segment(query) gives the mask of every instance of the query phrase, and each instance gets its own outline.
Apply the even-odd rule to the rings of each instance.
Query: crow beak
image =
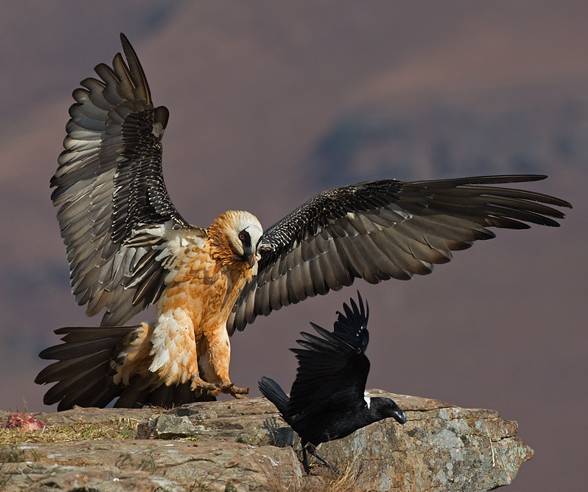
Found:
[[[401,424],[405,424],[407,420],[405,413],[402,410],[398,409],[393,412],[392,416],[397,422]]]

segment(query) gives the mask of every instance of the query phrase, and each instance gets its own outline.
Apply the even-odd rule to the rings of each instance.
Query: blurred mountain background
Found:
[[[146,71],[156,103],[167,105],[172,113],[163,146],[167,187],[179,211],[194,224],[206,225],[224,209],[239,208],[253,211],[267,227],[321,188],[357,181],[385,178],[416,179],[502,173],[546,173],[550,178],[531,187],[573,201],[574,207],[560,229],[534,228],[529,231],[500,231],[497,238],[456,254],[452,263],[438,267],[431,276],[373,286],[356,283],[371,304],[370,387],[443,399],[457,404],[498,409],[504,417],[518,420],[522,436],[536,451],[535,459],[523,468],[512,490],[584,490],[588,479],[586,467],[588,349],[585,312],[586,288],[588,115],[587,2],[522,0],[516,2],[426,1],[203,1],[43,2],[39,0],[4,3],[0,26],[0,284],[0,409],[41,409],[43,388],[33,385],[33,378],[44,365],[36,353],[57,341],[51,330],[64,325],[96,325],[100,319],[88,319],[70,296],[64,251],[49,194],[48,181],[55,169],[73,89],[99,61],[109,62],[119,47],[118,33],[124,31],[135,45]],[[336,310],[355,290],[348,289],[308,301],[263,318],[233,338],[232,378],[238,384],[254,388],[260,375],[270,375],[287,386],[294,377],[295,359],[287,350],[310,319],[330,327]]]

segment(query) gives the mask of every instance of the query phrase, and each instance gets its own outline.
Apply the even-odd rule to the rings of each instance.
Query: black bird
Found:
[[[327,462],[316,453],[316,447],[321,443],[344,437],[365,426],[383,419],[391,417],[401,424],[406,423],[406,416],[393,400],[379,397],[365,398],[365,389],[370,363],[365,353],[369,340],[368,325],[369,309],[358,292],[358,302],[350,298],[350,306],[344,302],[343,313],[338,311],[333,333],[311,322],[312,326],[319,336],[301,331],[302,339],[296,341],[303,348],[293,348],[299,363],[296,379],[292,386],[289,398],[278,383],[267,377],[262,377],[258,384],[262,394],[276,406],[285,420],[301,438],[304,470],[309,473],[308,452],[322,463],[332,468]]]

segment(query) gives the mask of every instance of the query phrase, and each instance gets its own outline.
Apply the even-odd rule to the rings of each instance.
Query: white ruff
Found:
[[[370,409],[371,401],[371,397],[366,393],[364,393],[364,399],[367,405],[368,409]]]

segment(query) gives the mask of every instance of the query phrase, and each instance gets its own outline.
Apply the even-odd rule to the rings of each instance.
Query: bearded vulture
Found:
[[[94,68],[98,76],[84,79],[75,91],[57,169],[51,180],[52,196],[66,249],[73,295],[89,316],[103,313],[101,327],[67,327],[56,330],[64,342],[40,353],[41,358],[56,360],[36,377],[38,384],[55,383],[43,397],[46,404],[59,403],[58,410],[79,406],[104,406],[117,397],[117,406],[170,405],[214,397],[219,391],[237,396],[249,390],[233,384],[229,375],[230,349],[229,336],[264,314],[312,296],[350,285],[356,277],[374,283],[391,278],[408,279],[414,274],[430,274],[434,264],[450,261],[451,251],[468,248],[475,240],[493,238],[489,227],[523,229],[530,223],[556,227],[564,214],[554,207],[570,207],[568,202],[540,193],[492,185],[542,180],[546,176],[530,175],[491,176],[406,182],[390,179],[355,184],[319,193],[264,232],[256,216],[246,211],[225,211],[206,228],[188,224],[169,199],[162,172],[162,142],[169,116],[168,108],[155,105],[140,61],[124,34],[120,36],[125,57],[117,52],[111,66],[100,64]],[[155,304],[158,316],[154,323],[126,326],[131,317]]]

